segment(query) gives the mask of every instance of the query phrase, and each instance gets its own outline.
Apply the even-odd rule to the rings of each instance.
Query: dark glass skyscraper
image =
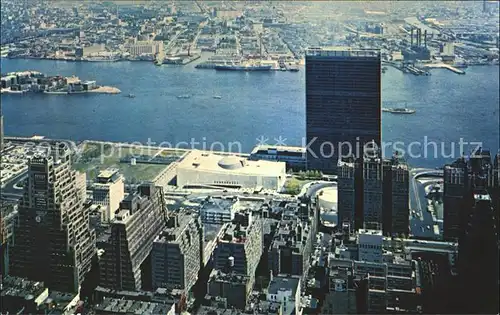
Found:
[[[339,145],[346,142],[351,143],[352,153],[358,156],[363,152],[363,145],[373,140],[379,145],[381,141],[381,59],[379,50],[355,49],[342,47],[329,49],[315,48],[309,49],[306,53],[306,116],[307,160],[308,169],[320,170],[326,173],[336,173],[340,146],[344,156],[348,155],[348,145]],[[359,142],[359,150],[355,150]]]

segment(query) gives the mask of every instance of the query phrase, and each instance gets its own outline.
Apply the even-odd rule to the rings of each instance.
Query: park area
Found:
[[[73,165],[76,170],[87,173],[87,180],[94,180],[100,171],[109,168],[116,168],[124,176],[127,183],[132,184],[148,181],[152,181],[155,177],[168,167],[169,164],[178,160],[185,152],[184,150],[177,150],[148,147],[132,146],[125,144],[116,143],[94,142],[86,141],[81,144],[79,148],[79,153],[74,156],[73,161]]]

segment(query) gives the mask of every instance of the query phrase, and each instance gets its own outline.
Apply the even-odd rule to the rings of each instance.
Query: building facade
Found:
[[[377,157],[366,157],[362,159],[348,158],[338,161],[338,207],[339,223],[346,223],[355,231],[363,228],[378,229],[383,230],[384,235],[408,234],[409,230],[409,172],[406,163],[395,155],[390,159],[384,159]]]
[[[498,299],[499,289],[498,283],[499,279],[498,265],[499,263],[497,214],[500,209],[496,209],[498,202],[493,201],[492,196],[498,197],[498,181],[495,177],[498,173],[498,164],[492,162],[490,152],[479,148],[465,162],[465,175],[463,189],[464,193],[461,205],[456,209],[444,208],[449,211],[458,211],[459,220],[458,253],[458,275],[460,288],[475,288],[471,290],[459,290],[458,294],[461,308],[466,313],[499,313]],[[447,184],[445,180],[445,192]]]
[[[115,213],[119,208],[120,202],[124,199],[125,190],[123,177],[118,172],[118,170],[110,169],[105,171],[101,171],[92,187],[93,191],[93,203],[101,206],[101,221],[109,223],[114,219]]]
[[[261,218],[252,216],[250,212],[236,214],[234,222],[224,224],[222,235],[218,240],[216,248],[213,255],[214,263],[214,270],[209,281],[209,294],[213,296],[218,295],[227,299],[228,305],[242,309],[245,307],[247,298],[251,292],[255,282],[255,273],[261,257],[263,249],[263,231]],[[233,299],[234,293],[230,292],[222,292],[220,289],[228,286],[233,287],[237,287],[240,293],[237,299]],[[244,295],[244,299],[240,298]]]
[[[19,206],[19,220],[15,230],[16,239],[11,251],[10,264],[10,271],[12,275],[45,282],[49,289],[67,292],[77,292],[80,284],[83,282],[85,274],[90,270],[92,259],[96,253],[95,244],[96,240],[95,231],[91,229],[90,225],[88,208],[84,208],[81,191],[77,185],[77,172],[72,170],[70,151],[65,147],[51,147],[51,155],[33,157],[29,162],[28,177],[24,193]]]
[[[111,238],[100,261],[100,285],[106,288],[135,291],[147,287],[147,283],[151,283],[151,276],[141,276],[150,272],[151,267],[146,264],[153,246],[153,241],[166,226],[166,217],[164,205],[162,201],[163,196],[160,187],[144,184],[139,187],[137,192],[126,197],[120,204],[120,208],[111,225]]]
[[[352,152],[362,152],[363,145],[373,140],[379,145],[381,140],[381,65],[380,52],[376,50],[353,49],[344,47],[328,49],[314,48],[306,51],[306,121],[307,165],[308,169],[319,170],[328,173],[336,173],[339,153],[347,157],[348,146],[341,143],[351,143]]]
[[[279,223],[276,232],[269,249],[268,256],[268,266],[273,275],[284,274],[301,276],[306,275],[309,267],[309,262],[312,251],[313,235],[312,226],[306,221],[284,217]]]
[[[201,221],[198,215],[182,212],[170,219],[170,225],[154,240],[152,252],[152,278],[153,289],[161,288],[172,289],[181,289],[189,292],[197,280],[199,272],[202,266],[203,260],[202,254],[203,250],[203,230]]]

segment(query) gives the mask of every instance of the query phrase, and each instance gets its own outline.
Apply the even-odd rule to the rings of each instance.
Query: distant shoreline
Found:
[[[86,91],[69,92],[67,91],[42,91],[38,92],[26,90],[27,91],[15,91],[4,89],[1,90],[1,94],[37,94],[58,95],[62,95],[85,94],[118,94],[122,91],[115,87],[106,86],[102,86],[95,89]]]
[[[45,57],[22,56],[16,57],[18,56],[15,57],[3,57],[1,58],[8,59],[13,59],[46,60],[59,61],[74,62],[78,62],[101,63],[110,63],[127,61],[134,62],[149,62],[153,64],[154,60],[149,60],[131,59],[121,58],[105,60],[107,59],[85,59],[67,58]]]

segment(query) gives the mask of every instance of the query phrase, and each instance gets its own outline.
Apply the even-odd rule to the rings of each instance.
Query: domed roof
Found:
[[[218,163],[219,167],[223,168],[224,169],[233,170],[241,168],[244,166],[244,160],[238,157],[234,156],[229,156],[222,158]]]

